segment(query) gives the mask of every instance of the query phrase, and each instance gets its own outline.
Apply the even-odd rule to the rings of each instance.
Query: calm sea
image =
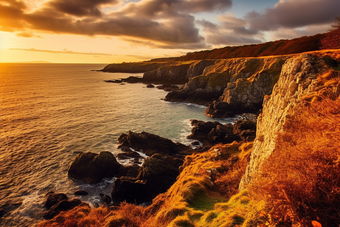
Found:
[[[67,177],[68,166],[79,152],[94,152],[109,151],[116,155],[119,151],[117,147],[117,139],[121,134],[130,130],[139,132],[145,131],[165,137],[177,142],[190,143],[186,138],[191,129],[190,119],[212,120],[204,115],[205,107],[182,103],[170,103],[161,100],[167,93],[161,90],[146,88],[145,84],[117,84],[103,82],[105,80],[129,77],[129,74],[109,73],[96,72],[91,70],[103,69],[104,65],[78,64],[0,64],[0,209],[0,213],[6,213],[0,220],[0,226],[30,226],[42,220],[41,213],[44,209],[42,205],[47,192],[52,191],[65,193],[72,199],[74,191],[81,189],[91,193],[87,196],[80,198],[92,204],[99,203],[99,193],[110,194],[112,186],[113,179],[106,179],[95,185],[83,185],[75,183]],[[223,122],[232,121],[233,119],[218,119]],[[141,73],[134,76],[142,76]]]

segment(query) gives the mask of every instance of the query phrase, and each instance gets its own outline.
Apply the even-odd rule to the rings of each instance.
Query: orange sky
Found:
[[[189,52],[226,46],[252,44],[281,39],[286,39],[326,32],[336,16],[339,16],[340,0],[334,0],[195,0],[0,0],[0,62],[28,62],[43,61],[61,63],[104,63],[138,61],[147,60],[153,58],[179,56]]]

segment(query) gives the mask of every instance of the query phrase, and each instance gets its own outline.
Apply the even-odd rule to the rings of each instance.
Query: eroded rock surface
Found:
[[[318,77],[329,72],[331,65],[327,65],[326,59],[323,55],[328,54],[325,52],[317,52],[309,54],[307,53],[292,57],[284,64],[278,81],[274,86],[272,94],[264,98],[262,114],[258,117],[257,126],[257,132],[251,156],[250,164],[248,165],[246,173],[240,185],[241,189],[245,185],[252,181],[257,172],[261,170],[261,164],[274,152],[276,145],[276,139],[279,133],[284,132],[285,125],[287,124],[289,117],[301,109],[303,103],[301,97],[310,95],[322,93],[326,86],[319,81]],[[329,53],[332,56],[339,56],[335,51]],[[332,92],[337,91],[339,92],[337,88],[330,88]],[[333,60],[331,64],[335,64]]]
[[[184,88],[178,91],[171,92],[166,96],[165,100],[170,101],[181,101],[209,105],[206,114],[211,117],[229,117],[239,113],[248,112],[257,112],[261,107],[264,96],[271,94],[272,89],[279,77],[283,63],[290,57],[287,56],[281,56],[277,57],[250,58],[228,59],[217,60],[211,65],[206,67],[201,75],[191,78]]]

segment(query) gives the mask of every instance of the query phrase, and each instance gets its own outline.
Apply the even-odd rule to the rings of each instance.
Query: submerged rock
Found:
[[[81,153],[77,155],[75,159],[70,166],[68,172],[68,176],[76,180],[81,180],[87,183],[96,183],[100,182],[103,178],[108,177],[112,177],[116,175],[122,167],[117,161],[113,155],[109,152],[102,152],[99,154],[89,152],[87,153]]]

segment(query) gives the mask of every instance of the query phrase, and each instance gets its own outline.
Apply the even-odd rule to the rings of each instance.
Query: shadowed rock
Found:
[[[138,204],[151,201],[155,197],[160,193],[165,192],[175,181],[179,173],[179,168],[183,163],[183,159],[175,157],[166,156],[158,154],[155,154],[148,158],[147,158],[142,166],[139,170],[138,176],[135,178],[124,176],[116,179],[114,185],[112,193],[112,198],[113,202],[117,205],[121,202],[125,201],[129,203],[133,203]]]
[[[147,155],[150,156],[156,153],[159,153],[165,155],[186,155],[190,154],[194,151],[187,146],[179,143],[175,143],[168,139],[149,133],[145,132],[137,133],[129,131],[127,134],[122,134],[118,139],[120,144],[119,148],[126,150],[129,147],[142,152]]]
[[[89,152],[87,153],[81,153],[77,155],[77,156],[69,168],[68,172],[68,176],[76,180],[81,180],[87,183],[96,183],[100,182],[103,178],[108,177],[112,177],[116,175],[122,167],[116,160],[112,153],[108,152],[102,152],[99,154]]]
[[[85,203],[81,202],[81,200],[77,199],[75,199],[69,200],[67,196],[65,194],[59,193],[50,192],[46,194],[47,196],[46,202],[44,203],[44,207],[48,209],[49,210],[43,213],[43,217],[46,219],[51,219],[57,215],[62,211],[65,211],[70,210],[79,205],[84,205],[89,207],[89,205]]]

